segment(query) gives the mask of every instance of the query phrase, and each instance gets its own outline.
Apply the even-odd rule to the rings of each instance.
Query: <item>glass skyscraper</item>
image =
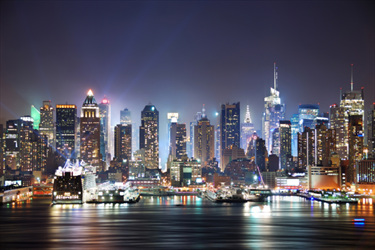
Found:
[[[56,105],[56,149],[64,156],[68,159],[70,158],[74,158],[75,156],[74,152],[75,148],[76,129],[76,125],[77,109],[76,105],[68,104],[63,104],[61,105]]]

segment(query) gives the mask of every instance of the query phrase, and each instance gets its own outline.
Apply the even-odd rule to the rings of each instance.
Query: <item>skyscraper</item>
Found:
[[[53,113],[54,109],[51,104],[51,101],[43,101],[43,105],[40,109],[40,121],[39,130],[41,135],[46,135],[48,139],[48,145],[51,146],[55,147],[55,137],[54,128]]]
[[[152,169],[159,169],[159,112],[153,104],[149,103],[145,107],[141,113],[140,139],[139,149],[145,149],[145,159],[147,166],[147,168]]]
[[[33,128],[37,130],[39,130],[39,126],[41,117],[41,115],[39,111],[39,110],[36,109],[34,105],[31,105],[31,117],[32,117],[34,122],[33,123]]]
[[[222,129],[220,130],[221,136],[220,141],[221,157],[219,158],[223,159],[224,149],[233,145],[236,145],[239,149],[241,140],[240,135],[241,131],[240,124],[240,102],[232,103],[233,104],[227,103],[221,105],[220,128]],[[224,170],[225,166],[221,162],[221,169]]]
[[[214,142],[215,134],[214,136],[215,129],[213,125],[210,125],[210,122],[204,114],[203,113],[201,120],[199,120],[197,125],[194,126],[194,159],[198,159],[202,162],[202,166],[204,166],[204,162],[212,160],[215,156],[215,149]]]
[[[64,104],[60,105],[56,105],[56,148],[62,155],[68,159],[71,158],[75,158],[75,151],[76,127],[77,109],[76,105],[68,104]]]
[[[110,152],[111,136],[110,138],[111,120],[111,108],[109,100],[105,97],[104,98],[98,106],[99,106],[100,118],[100,153],[102,157],[103,162],[105,162],[108,167],[110,162],[111,157]]]
[[[241,123],[241,148],[245,150],[245,153],[247,150],[248,143],[254,132],[254,126],[252,122],[250,114],[249,105],[247,105],[246,116],[244,120],[244,123]]]
[[[368,157],[374,159],[375,159],[375,103],[373,103],[372,110],[371,108],[368,112],[367,123],[367,135],[368,153]]]
[[[264,110],[262,118],[262,137],[264,138],[266,147],[269,152],[272,150],[272,139],[271,130],[275,129],[275,128],[279,127],[279,121],[284,119],[285,113],[285,104],[282,104],[279,96],[278,85],[278,74],[277,70],[276,63],[274,63],[274,87],[270,89],[270,96],[264,97]]]
[[[298,141],[299,123],[299,114],[293,114],[291,120],[291,145],[292,155],[293,157],[297,157],[298,155]]]
[[[124,108],[126,109],[120,111],[120,117],[121,123],[122,125],[127,124],[131,124],[132,126],[132,155],[138,149],[139,141],[139,131],[137,128],[136,124],[132,119],[131,112],[128,108]]]
[[[315,128],[315,120],[319,115],[319,113],[320,109],[319,104],[300,104],[299,107],[299,132],[303,132],[305,127],[307,127],[313,129]]]
[[[363,116],[361,115],[349,115],[348,132],[348,144],[349,148],[348,152],[349,158],[349,167],[347,173],[347,178],[346,182],[350,183],[355,182],[355,166],[357,162],[363,159],[363,141],[364,137],[363,132]]]
[[[315,132],[316,139],[315,142],[315,160],[314,160],[317,166],[328,166],[330,165],[330,161],[332,154],[336,152],[336,130],[334,129],[330,129],[324,124],[318,124],[320,125],[316,125]]]
[[[180,124],[173,122],[172,121],[170,128],[170,152],[169,154],[176,158],[178,160],[182,160],[182,157],[186,156],[186,125],[184,124]]]
[[[189,157],[194,157],[194,126],[196,126],[197,125],[199,120],[202,118],[202,113],[198,111],[194,117],[194,121],[192,122],[190,122],[190,143],[188,149],[188,153]],[[204,109],[204,104],[203,106],[203,111]]]
[[[81,109],[80,126],[80,156],[82,160],[93,166],[100,167],[101,163],[100,161],[102,157],[100,153],[100,114],[99,107],[94,97],[93,93],[90,88]]]
[[[260,171],[262,171],[266,170],[266,163],[265,161],[267,156],[268,156],[266,147],[265,142],[266,141],[258,137],[255,141],[255,162],[258,167],[259,167]]]
[[[347,158],[347,145],[345,141],[346,136],[347,137],[346,133],[345,124],[345,109],[341,107],[337,107],[339,106],[336,104],[334,104],[330,106],[330,128],[335,130],[336,142],[336,149],[341,159],[346,158]]]
[[[362,122],[364,119],[364,95],[363,88],[359,91],[353,90],[354,86],[353,81],[353,63],[351,66],[351,90],[347,91],[343,94],[341,93],[342,91],[341,87],[340,89],[340,107],[343,108],[345,120],[344,125],[344,147],[341,147],[347,149],[351,146],[348,145],[349,137],[348,139],[349,123],[349,116],[358,115],[362,116]],[[348,152],[343,149],[340,149],[345,152],[344,153],[344,158],[348,159]]]
[[[115,158],[119,161],[128,160],[129,162],[132,158],[132,124],[118,124],[115,128],[114,136],[115,146]]]
[[[120,111],[120,123],[123,124],[131,124],[132,122],[131,115],[131,111],[128,110],[128,108],[124,108],[126,109]]]
[[[303,132],[299,132],[298,135],[298,163],[299,167],[301,167],[305,168],[309,166],[314,166],[316,165],[315,158],[315,148],[316,150],[315,144],[316,138],[315,133],[316,135],[315,129],[312,129],[308,127],[305,127]]]
[[[172,144],[171,135],[172,137],[171,131],[171,127],[172,123],[178,123],[179,115],[177,112],[170,112],[168,113],[167,114],[167,140],[165,144],[164,143],[165,147],[163,152],[160,152],[160,154],[162,161],[162,166],[164,166],[165,161],[171,153],[172,149],[171,148]]]
[[[292,125],[290,121],[280,121],[279,134],[280,132],[280,153],[279,155],[280,163],[279,165],[281,169],[285,169],[287,166],[287,160],[289,156],[290,158],[291,152],[291,129]]]

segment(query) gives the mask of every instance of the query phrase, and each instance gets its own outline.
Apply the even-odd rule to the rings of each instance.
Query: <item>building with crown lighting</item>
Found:
[[[111,108],[109,100],[105,97],[104,97],[100,104],[98,105],[99,107],[100,119],[100,153],[102,156],[102,161],[106,163],[107,169],[110,164],[111,156],[110,150],[110,146],[112,142],[110,135],[111,123]]]
[[[80,124],[80,158],[89,164],[96,167],[102,167],[101,161],[102,157],[100,153],[100,112],[99,107],[94,97],[93,93],[90,88],[81,109]]]
[[[39,126],[41,117],[41,115],[38,109],[36,109],[34,105],[31,105],[31,116],[33,119],[33,128],[37,130],[39,130]]]
[[[140,135],[139,148],[145,150],[145,161],[148,169],[159,169],[159,112],[153,104],[149,103],[145,107],[141,113],[141,125],[139,129]]]
[[[284,120],[285,114],[285,104],[282,104],[280,98],[280,94],[278,90],[278,74],[277,70],[276,63],[274,63],[274,87],[270,89],[270,95],[264,98],[264,111],[262,117],[262,137],[264,138],[266,147],[269,153],[272,149],[272,130],[279,127],[279,121]]]
[[[247,105],[246,115],[243,123],[241,123],[241,140],[240,147],[246,151],[248,147],[248,143],[250,140],[254,132],[254,126],[252,122],[250,114],[249,105]]]
[[[56,150],[58,150],[62,156],[68,159],[76,157],[75,151],[76,139],[77,134],[76,133],[77,113],[77,109],[76,105],[70,104],[57,104],[56,107]],[[79,148],[76,149],[79,150]]]
[[[40,109],[40,119],[39,130],[41,135],[43,135],[47,136],[48,140],[48,145],[54,147],[55,147],[55,130],[53,116],[54,109],[52,105],[51,106],[51,101],[43,101],[43,105]]]

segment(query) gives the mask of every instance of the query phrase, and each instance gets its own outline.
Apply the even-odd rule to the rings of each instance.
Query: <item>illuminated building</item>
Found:
[[[75,158],[74,152],[75,148],[76,138],[76,127],[77,113],[77,109],[76,105],[66,104],[56,105],[56,149],[67,159],[71,158]]]
[[[360,189],[365,192],[373,194],[375,193],[375,159],[370,159],[372,160],[362,160],[357,162],[356,171],[356,180],[357,178],[356,185],[356,189],[358,190]]]
[[[172,122],[170,126],[170,154],[178,160],[182,160],[182,158],[187,156],[186,153],[186,125],[184,124],[180,124],[173,122]]]
[[[221,105],[220,128],[221,128],[220,133],[221,133],[220,142],[220,146],[221,154],[220,159],[223,159],[224,150],[228,147],[234,145],[240,148],[241,140],[240,135],[241,131],[240,124],[240,102],[230,104],[228,103]],[[221,160],[221,168],[223,172],[225,166]]]
[[[215,136],[215,157],[218,162],[220,162],[221,159],[220,158],[221,153],[220,150],[220,125],[216,125]]]
[[[128,110],[128,108],[124,108],[126,109],[120,111],[120,123],[123,124],[131,124],[132,122],[131,115],[131,111]]]
[[[188,153],[189,157],[194,157],[194,126],[196,126],[197,125],[199,120],[202,118],[202,114],[201,112],[197,112],[197,113],[194,117],[194,121],[192,122],[190,122],[190,143],[189,148],[188,146],[189,151]]]
[[[264,97],[264,110],[262,118],[262,137],[264,138],[266,147],[269,152],[272,150],[272,136],[270,132],[275,128],[279,127],[279,121],[284,119],[285,113],[285,104],[282,104],[279,96],[278,85],[278,75],[277,70],[276,63],[274,63],[274,87],[270,89],[270,96]]]
[[[265,140],[261,139],[262,138],[257,138],[255,141],[255,164],[259,167],[260,171],[262,171],[266,170],[266,157],[268,157],[267,149],[265,144]]]
[[[160,152],[160,156],[162,160],[162,166],[166,165],[165,164],[165,161],[171,153],[172,149],[172,144],[171,135],[172,137],[171,131],[171,127],[172,123],[178,123],[179,115],[177,112],[170,112],[168,113],[167,114],[167,140],[165,143],[164,151]],[[174,144],[175,146],[175,143]],[[174,150],[175,152],[175,149]]]
[[[55,142],[53,114],[54,109],[51,104],[51,101],[43,101],[43,105],[40,109],[40,121],[39,130],[41,135],[46,135],[48,139],[48,145],[55,147]]]
[[[140,140],[139,149],[145,149],[145,160],[147,164],[147,168],[152,169],[159,169],[159,113],[155,106],[150,103],[145,107],[141,113],[141,117],[140,136]]]
[[[5,129],[3,128],[3,124],[0,124],[0,176],[2,176],[5,168],[5,160],[4,156],[5,148]]]
[[[375,103],[373,103],[373,105],[372,109],[368,111],[367,124],[367,136],[368,154],[368,158],[370,158],[375,159]]]
[[[351,90],[347,91],[343,94],[342,95],[342,90],[340,87],[340,107],[343,108],[345,120],[344,125],[344,146],[341,148],[345,148],[347,149],[350,147],[349,144],[348,131],[349,133],[349,116],[358,115],[362,116],[362,121],[364,121],[364,89],[359,90],[353,90],[353,65],[352,63],[351,72]],[[346,151],[344,156],[341,158],[345,158],[348,159],[350,152]],[[340,150],[343,151],[343,149]]]
[[[292,125],[290,121],[280,121],[279,134],[280,132],[280,152],[279,156],[280,162],[279,167],[280,165],[280,169],[286,169],[287,167],[287,158],[291,156],[291,152],[292,132],[291,134]]]
[[[253,162],[245,158],[237,158],[226,165],[224,172],[225,175],[231,177],[232,182],[233,181],[241,181],[245,182],[245,179],[246,173],[255,171],[255,166]]]
[[[90,89],[85,100],[81,109],[80,124],[80,158],[89,164],[93,166],[97,167],[101,166],[101,161],[102,157],[100,153],[100,113],[98,104],[97,104],[92,91]]]
[[[271,133],[272,145],[272,149],[271,154],[275,154],[275,155],[279,156],[280,152],[280,133],[279,128],[275,128],[271,130],[270,135]]]
[[[34,105],[31,105],[31,116],[33,119],[33,128],[37,130],[39,130],[39,127],[41,116],[40,112],[36,109]]]
[[[132,124],[132,153],[136,151],[138,149],[139,135],[139,130],[138,130],[135,122],[133,121],[132,120],[131,116],[131,112],[128,108],[124,108],[126,109],[120,111],[120,118],[121,124]]]
[[[115,146],[115,157],[118,161],[122,161],[126,160],[130,161],[131,160],[132,152],[132,125],[130,124],[118,124],[115,128],[114,136]]]
[[[246,151],[248,147],[248,143],[254,132],[254,126],[252,122],[250,114],[249,105],[247,105],[246,115],[244,121],[244,123],[241,123],[241,143],[240,147]]]
[[[349,167],[347,173],[347,183],[351,183],[355,182],[355,171],[356,165],[355,167],[356,162],[362,160],[363,158],[363,122],[363,116],[361,115],[349,115],[348,132],[348,140],[349,148],[348,152],[349,158]]]
[[[99,106],[100,119],[100,153],[102,157],[103,162],[106,162],[106,165],[109,166],[110,159],[111,157],[110,150],[110,146],[112,142],[110,135],[111,121],[111,108],[110,103],[108,99],[104,97],[104,98],[98,106]]]
[[[200,161],[192,158],[191,159],[179,160],[176,159],[171,162],[170,175],[171,185],[176,187],[187,186],[193,183],[194,182],[201,180],[202,176],[202,166]]]
[[[239,148],[235,145],[231,145],[230,147],[224,149],[224,152],[222,160],[223,165],[225,166],[223,170],[221,171],[224,171],[228,164],[232,161],[238,159],[245,159],[246,157],[244,150],[245,149]]]
[[[315,130],[308,127],[305,127],[304,131],[299,133],[298,134],[298,163],[299,167],[301,167],[305,168],[310,165],[315,165]]]
[[[316,139],[315,144],[316,142],[315,148],[316,146],[315,153],[315,164],[318,166],[329,166],[330,164],[331,155],[336,152],[336,137],[335,130],[333,129],[328,129],[326,125],[324,124],[320,124],[322,125],[316,125],[315,133]]]
[[[341,107],[337,107],[339,106],[336,104],[334,104],[330,106],[330,128],[335,130],[336,140],[336,151],[339,155],[341,159],[347,158],[347,145],[345,141],[346,136],[347,138],[346,132],[347,134],[345,127],[345,109]]]
[[[212,160],[215,156],[214,137],[215,129],[213,125],[210,125],[210,121],[207,119],[206,115],[203,114],[201,120],[199,120],[197,125],[195,126],[194,127],[194,158],[199,160],[203,163]]]
[[[299,132],[303,132],[305,127],[307,127],[313,129],[315,128],[315,120],[319,115],[320,108],[318,104],[301,104],[303,105],[299,105]]]

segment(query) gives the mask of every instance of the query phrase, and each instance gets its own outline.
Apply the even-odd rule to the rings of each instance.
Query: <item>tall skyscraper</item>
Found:
[[[345,141],[346,136],[347,137],[346,133],[345,124],[345,109],[341,107],[337,107],[339,106],[336,104],[334,104],[330,106],[330,128],[334,130],[335,130],[336,142],[336,149],[341,159],[347,158],[347,145]]]
[[[192,122],[190,122],[190,132],[189,130],[190,136],[190,143],[188,149],[188,156],[190,157],[194,157],[194,126],[196,126],[197,125],[199,120],[202,118],[202,113],[198,111],[194,117],[194,121]],[[203,106],[203,111],[204,109],[204,104]]]
[[[102,157],[100,153],[100,114],[99,107],[94,97],[93,93],[90,88],[81,109],[80,126],[80,156],[82,160],[93,166],[100,167],[101,163],[100,161]]]
[[[39,126],[41,117],[41,115],[39,111],[39,110],[36,109],[34,105],[31,105],[31,116],[33,119],[33,128],[37,130],[39,130]]]
[[[99,106],[100,118],[100,153],[102,157],[103,162],[106,162],[107,167],[109,166],[111,157],[110,152],[111,139],[110,135],[111,121],[111,108],[109,100],[105,97],[104,98],[98,106]]]
[[[68,159],[71,158],[75,158],[75,149],[76,131],[77,109],[76,105],[68,104],[64,104],[60,105],[56,105],[56,148],[62,155]],[[76,149],[79,150],[79,148]]]
[[[221,135],[220,139],[221,159],[223,159],[224,149],[233,145],[236,145],[239,149],[241,140],[240,135],[241,131],[240,124],[240,102],[230,104],[229,103],[223,104],[221,106],[220,126],[221,130],[220,131]],[[225,166],[221,162],[221,169],[224,170]]]
[[[291,143],[292,141],[291,134],[292,125],[290,121],[287,121],[283,120],[285,121],[280,121],[279,134],[280,132],[280,152],[279,156],[280,164],[279,163],[280,169],[285,169],[287,166],[287,160],[291,155]]]
[[[169,154],[176,158],[178,160],[182,160],[182,157],[186,157],[186,125],[184,124],[180,124],[173,122],[172,121],[170,128],[170,152]]]
[[[267,148],[266,150],[265,140],[262,139],[258,137],[255,141],[255,164],[259,167],[260,171],[265,171],[266,169],[266,157],[268,157]]]
[[[367,135],[368,153],[368,158],[370,158],[375,159],[375,103],[373,103],[372,110],[371,108],[368,112],[367,123]]]
[[[313,129],[315,128],[315,121],[318,116],[319,116],[320,108],[318,104],[301,104],[303,105],[299,105],[299,132],[303,132],[305,127],[307,127]]]
[[[172,137],[171,131],[171,127],[172,123],[178,123],[179,115],[177,112],[170,112],[168,113],[167,114],[167,125],[166,129],[167,133],[167,140],[164,144],[164,150],[160,152],[161,163],[163,167],[164,166],[166,160],[171,153],[172,149],[171,150],[172,144],[171,135]]]
[[[303,132],[299,132],[298,135],[298,163],[299,167],[301,167],[305,168],[308,166],[314,166],[316,165],[315,158],[315,140],[316,142],[315,130],[308,127],[305,127]]]
[[[128,160],[129,162],[132,158],[132,124],[118,124],[115,128],[114,136],[115,146],[115,158],[119,161]]]
[[[124,108],[126,109],[120,111],[120,116],[121,124],[131,124],[132,126],[132,155],[137,149],[138,151],[139,141],[139,131],[136,125],[135,121],[132,120],[131,112],[128,108]]]
[[[315,132],[316,139],[315,142],[315,160],[314,160],[317,166],[329,166],[332,154],[336,152],[336,130],[334,129],[330,129],[324,124],[318,124],[320,125],[316,125]]]
[[[277,70],[276,63],[274,63],[274,87],[270,89],[270,96],[264,97],[264,110],[262,118],[262,137],[264,138],[266,147],[269,153],[272,149],[272,136],[271,131],[279,126],[279,121],[284,119],[285,113],[285,104],[282,104],[279,96],[278,85],[278,74]]]
[[[55,138],[54,127],[53,114],[54,109],[51,104],[51,101],[43,101],[43,105],[40,109],[40,121],[39,130],[41,135],[46,135],[48,139],[48,145],[54,147],[55,147]]]
[[[347,173],[347,178],[346,182],[347,182],[351,183],[356,181],[355,176],[355,166],[357,162],[363,159],[363,141],[364,137],[363,130],[363,116],[361,115],[349,115],[348,132],[348,144],[349,148],[348,152],[349,158],[349,167]]]
[[[194,159],[198,159],[202,162],[202,166],[205,166],[204,162],[212,160],[215,156],[215,149],[214,142],[215,134],[214,136],[215,131],[215,127],[212,125],[210,125],[210,121],[207,118],[203,112],[203,114],[201,120],[199,120],[197,125],[194,126]]]
[[[0,176],[2,176],[4,172],[5,168],[5,157],[4,159],[5,151],[5,130],[2,123],[1,125],[0,123]]]
[[[299,114],[293,114],[291,120],[291,145],[292,155],[293,157],[297,157],[298,155],[298,141],[299,123]]]
[[[159,169],[159,112],[153,104],[149,103],[145,107],[141,113],[141,117],[140,136],[140,140],[139,149],[145,149],[145,159],[147,166],[147,168],[152,169]]]
[[[124,108],[126,109],[120,111],[120,123],[123,124],[131,124],[132,122],[131,115],[131,111],[128,110],[128,108]]]
[[[343,94],[341,93],[342,91],[341,87],[340,89],[340,106],[342,109],[343,107],[345,120],[344,125],[344,142],[345,146],[341,148],[345,148],[348,149],[349,147],[348,143],[349,139],[348,137],[349,127],[349,116],[359,115],[362,116],[362,121],[364,121],[364,92],[363,87],[360,91],[353,90],[354,86],[353,81],[353,63],[351,66],[351,90],[347,91]],[[349,152],[343,150],[345,149],[341,149],[341,151],[344,151],[344,158],[348,159],[348,156]]]
[[[250,140],[254,132],[254,126],[252,122],[250,114],[249,105],[247,105],[246,115],[244,121],[244,123],[241,123],[241,148],[245,150],[245,152],[247,151],[248,143]]]
[[[280,132],[279,128],[275,128],[271,130],[270,135],[271,133],[272,143],[272,152],[271,150],[270,154],[273,154],[279,157],[280,155]]]

